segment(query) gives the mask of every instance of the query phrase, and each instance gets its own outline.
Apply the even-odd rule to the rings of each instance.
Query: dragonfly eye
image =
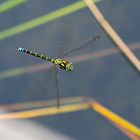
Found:
[[[73,69],[73,65],[71,63],[70,67],[70,71],[74,70]]]
[[[68,63],[66,67],[67,72],[68,71],[72,71],[73,69],[73,64],[72,63]]]

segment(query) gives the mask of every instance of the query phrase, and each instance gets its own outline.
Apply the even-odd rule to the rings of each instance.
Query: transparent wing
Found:
[[[65,53],[68,48],[68,44],[70,44],[72,37],[73,32],[71,28],[70,30],[68,27],[63,28],[61,29],[62,31],[61,30],[62,34],[61,32],[62,40],[61,42],[60,40],[60,46],[61,46],[58,53],[58,58],[61,58]],[[71,34],[68,33],[71,32]]]
[[[95,41],[96,41],[101,37],[98,35],[96,36],[91,38],[84,43],[78,47],[69,51],[62,56],[61,58],[63,58],[68,55],[72,53],[80,50],[86,47],[88,47],[88,45]]]
[[[55,79],[55,83],[54,83],[56,88],[57,102],[57,107],[61,106],[60,105],[60,93],[58,92],[60,92],[59,88],[59,84],[58,73],[58,68],[54,66],[54,68],[53,66],[54,70],[55,74],[54,72]]]
[[[53,87],[52,82],[53,84],[52,78],[53,80],[53,76],[55,69],[53,67],[55,66],[51,66],[48,70],[39,72],[40,73],[35,73],[30,76],[29,81],[27,85],[24,89],[23,94],[21,95],[23,99],[27,100],[25,101],[38,100],[47,99],[53,95],[51,95],[52,91],[51,90]]]

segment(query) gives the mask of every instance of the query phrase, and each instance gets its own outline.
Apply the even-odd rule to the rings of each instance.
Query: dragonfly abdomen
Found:
[[[36,57],[38,57],[42,59],[49,60],[47,61],[52,61],[51,58],[48,57],[44,55],[37,53],[34,52],[24,48],[18,48],[18,52],[19,51],[32,55]]]

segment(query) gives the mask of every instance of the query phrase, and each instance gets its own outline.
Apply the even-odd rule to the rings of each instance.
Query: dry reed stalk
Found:
[[[86,3],[91,12],[95,17],[101,26],[106,32],[109,36],[116,44],[125,55],[131,62],[136,68],[140,73],[140,62],[136,56],[134,54],[127,46],[124,42],[115,31],[107,21],[102,14],[95,4],[92,0],[85,0]]]
[[[95,101],[91,102],[91,107],[92,109],[100,114],[109,120],[116,124],[117,124],[128,131],[129,131],[134,134],[138,136],[140,136],[140,129],[138,127],[124,119],[118,115],[114,113],[105,107],[103,106],[99,103]]]

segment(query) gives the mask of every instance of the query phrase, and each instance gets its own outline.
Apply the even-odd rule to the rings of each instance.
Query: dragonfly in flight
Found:
[[[30,55],[34,55],[32,56],[38,57],[45,60],[50,61],[55,66],[57,75],[57,84],[58,82],[58,68],[59,68],[66,71],[72,71],[74,67],[73,68],[73,64],[69,61],[63,58],[70,54],[82,49],[86,47],[93,42],[98,40],[100,36],[98,35],[96,36],[91,38],[78,47],[69,51],[66,53],[60,58],[51,58],[45,55],[34,52],[28,49],[22,48],[21,47],[17,48],[18,51],[29,54]],[[59,102],[60,99],[59,94],[59,90],[56,92],[58,92],[57,95],[57,105],[59,108],[60,104],[60,100]],[[56,88],[59,89],[58,87]],[[56,85],[58,86],[58,84]]]

